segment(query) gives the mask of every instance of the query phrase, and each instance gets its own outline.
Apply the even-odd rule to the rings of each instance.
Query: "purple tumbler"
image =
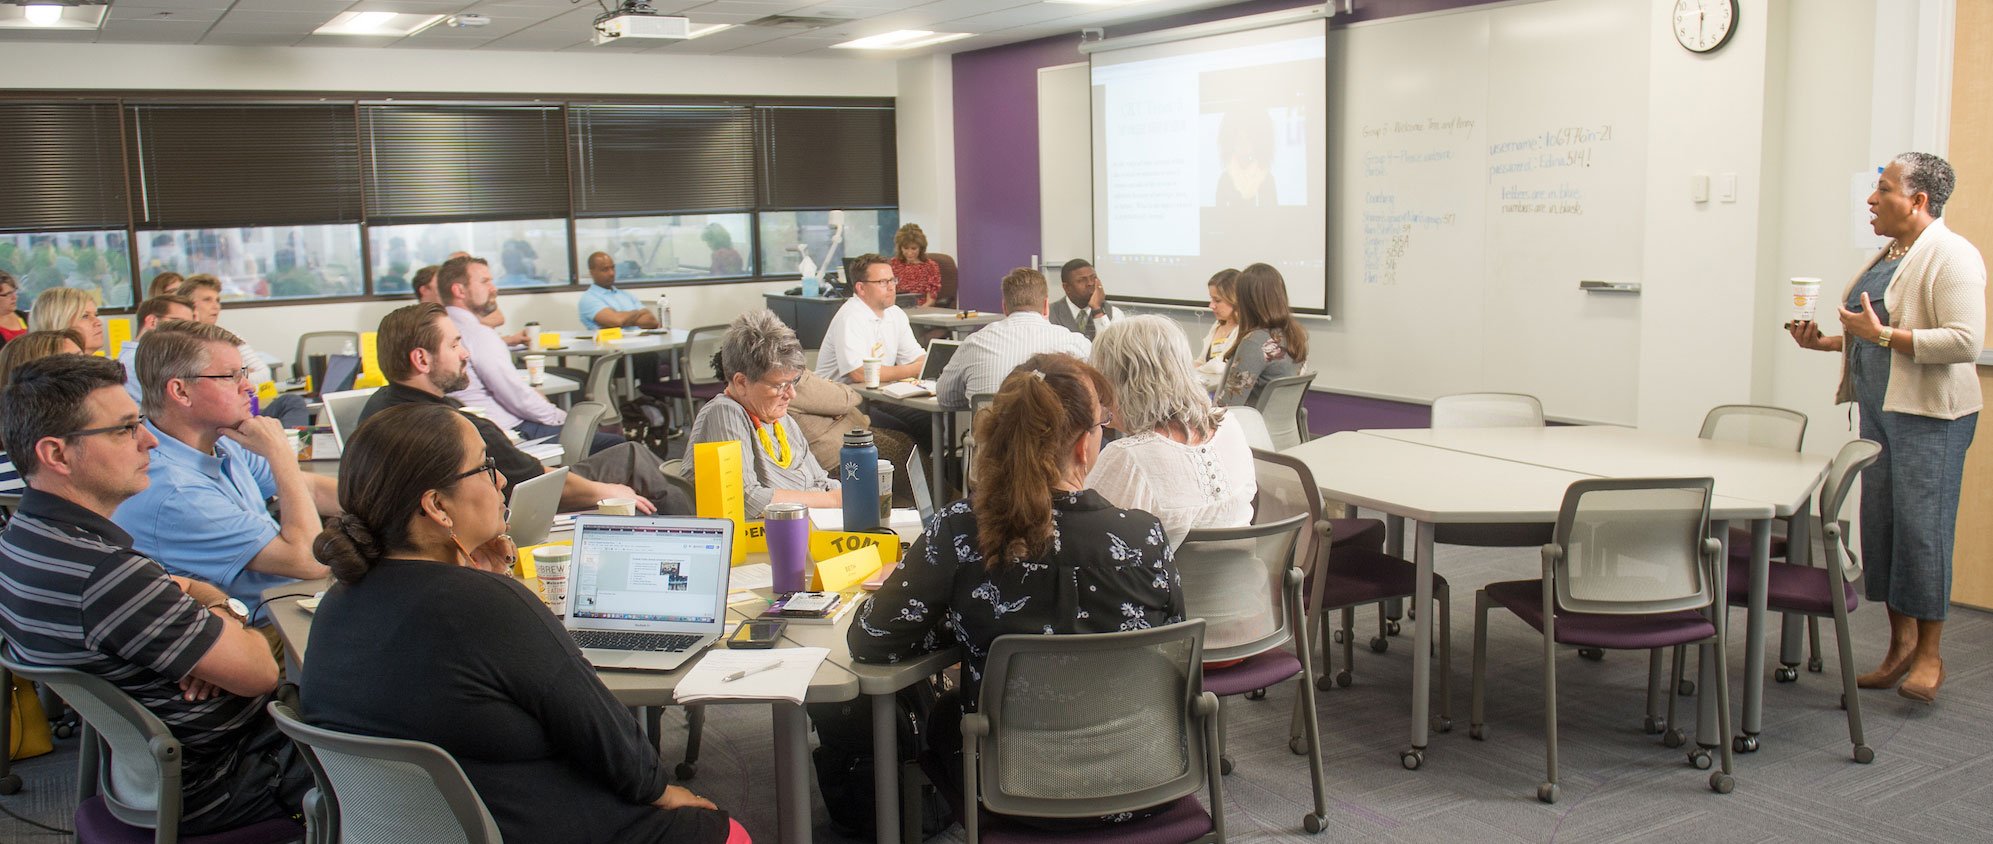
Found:
[[[808,585],[809,543],[810,524],[806,505],[799,503],[770,503],[764,510],[763,519],[772,577],[772,588],[777,595],[805,591]]]

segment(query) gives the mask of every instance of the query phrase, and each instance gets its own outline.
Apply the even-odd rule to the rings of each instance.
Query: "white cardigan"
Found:
[[[1950,420],[1980,411],[1983,403],[1974,363],[1982,350],[1985,324],[1987,270],[1978,249],[1937,218],[1919,236],[1893,274],[1884,296],[1890,328],[1914,330],[1913,354],[1892,354],[1883,410]],[[1855,400],[1850,368],[1852,344],[1863,341],[1844,334],[1843,372],[1835,400],[1837,404]],[[1862,276],[1883,255],[1879,251],[1844,289],[1840,301],[1844,303]]]

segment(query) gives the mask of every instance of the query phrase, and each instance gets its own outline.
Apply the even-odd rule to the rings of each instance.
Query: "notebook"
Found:
[[[897,397],[908,397],[936,394],[938,380],[947,365],[961,345],[961,340],[937,339],[930,342],[919,378],[913,381],[903,381],[882,385],[881,392]]]
[[[565,626],[588,661],[596,667],[664,671],[675,669],[723,637],[734,525],[730,520],[666,516],[615,516],[585,515],[576,517]]]

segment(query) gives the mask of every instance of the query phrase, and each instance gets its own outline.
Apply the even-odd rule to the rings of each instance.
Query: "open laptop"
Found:
[[[917,449],[909,458],[907,469],[912,495],[924,529],[934,516],[935,508],[932,494],[928,480],[928,474]]]
[[[508,531],[517,546],[523,547],[540,544],[545,541],[558,510],[562,488],[570,469],[564,467],[550,470],[537,477],[522,482],[512,489],[509,502]]]
[[[329,418],[334,440],[343,451],[358,426],[361,414],[376,388],[369,388],[362,390],[336,391],[322,394],[321,399],[325,408],[325,417]]]
[[[936,394],[938,380],[948,363],[962,344],[960,340],[936,339],[929,343],[921,372],[917,380],[912,382],[899,382],[882,386],[882,392],[901,397]]]
[[[589,663],[600,668],[669,671],[693,658],[723,635],[733,542],[733,523],[726,519],[662,516],[615,516],[585,515],[576,517],[565,626]]]

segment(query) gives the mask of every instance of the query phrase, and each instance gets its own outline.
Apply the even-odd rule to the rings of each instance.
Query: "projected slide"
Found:
[[[1219,269],[1263,261],[1282,269],[1294,308],[1320,312],[1325,305],[1326,171],[1325,21],[1314,20],[1247,31],[1095,53],[1092,57],[1095,260],[1111,296],[1203,304],[1206,278]]]

